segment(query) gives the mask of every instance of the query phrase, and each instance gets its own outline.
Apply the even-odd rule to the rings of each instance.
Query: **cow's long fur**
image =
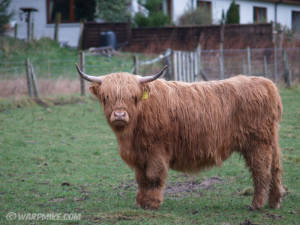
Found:
[[[263,207],[267,195],[269,195],[269,207],[278,208],[282,194],[280,154],[277,135],[282,108],[280,97],[274,84],[268,79],[257,77],[238,76],[221,81],[217,81],[190,83],[167,81],[159,79],[142,85],[138,83],[136,76],[126,73],[110,74],[104,78],[102,84],[93,84],[90,89],[99,99],[103,106],[103,110],[109,123],[117,138],[120,156],[134,170],[139,188],[136,199],[138,204],[144,208],[157,209],[162,201],[162,191],[169,168],[180,171],[195,172],[210,166],[219,166],[234,152],[240,153],[245,159],[247,165],[251,171],[255,190],[252,204],[252,208],[257,209]],[[130,120],[127,126],[120,128],[113,125],[110,120],[111,113],[115,110],[124,110],[128,113]],[[142,99],[143,92],[147,92],[148,98]]]

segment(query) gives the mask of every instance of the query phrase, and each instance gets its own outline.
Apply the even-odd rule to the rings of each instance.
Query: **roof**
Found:
[[[259,1],[268,2],[277,3],[281,4],[279,3],[285,4],[300,5],[300,0],[257,0]]]

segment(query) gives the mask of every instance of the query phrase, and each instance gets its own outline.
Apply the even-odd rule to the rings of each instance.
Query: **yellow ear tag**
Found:
[[[141,100],[142,99],[143,100],[148,99],[149,96],[147,91],[145,90],[144,89],[142,96]]]

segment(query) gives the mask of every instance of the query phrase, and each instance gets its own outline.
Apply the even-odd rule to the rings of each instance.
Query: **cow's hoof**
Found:
[[[157,199],[145,198],[141,201],[136,202],[136,206],[137,205],[146,210],[157,210],[159,207],[161,203],[161,201]]]
[[[251,206],[247,206],[247,208],[251,211],[261,211],[262,210],[262,206],[253,205],[253,203]]]
[[[277,209],[280,208],[280,202],[269,202],[269,208],[273,209]]]

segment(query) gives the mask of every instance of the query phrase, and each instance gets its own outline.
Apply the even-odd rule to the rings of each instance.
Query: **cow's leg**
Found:
[[[138,185],[138,189],[136,197],[136,201],[138,205],[145,209],[158,209],[163,199],[163,195],[162,191],[164,186],[167,175],[168,168],[167,165],[163,159],[159,157],[152,157],[146,161],[148,162],[143,169],[139,168],[135,168],[135,174]]]
[[[272,152],[272,148],[271,146],[260,144],[262,145],[257,145],[253,148],[247,150],[249,151],[244,152],[244,156],[247,164],[251,172],[254,186],[254,194],[251,209],[259,209],[263,207],[265,203],[267,195],[269,191],[271,178],[271,174]]]
[[[281,197],[282,197],[284,190],[281,183],[281,174],[282,170],[280,160],[280,150],[278,145],[277,143],[277,141],[273,150],[272,163],[271,173],[272,177],[271,182],[269,196],[269,207],[272,208],[279,208],[280,206]]]

